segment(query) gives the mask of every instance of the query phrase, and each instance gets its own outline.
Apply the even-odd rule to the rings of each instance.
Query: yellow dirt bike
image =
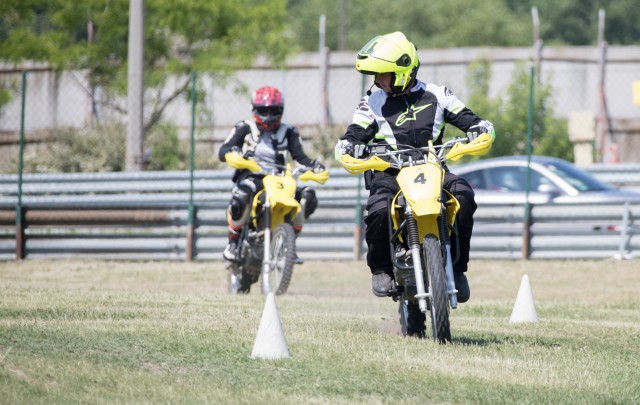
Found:
[[[405,145],[371,144],[367,146],[368,158],[357,159],[347,155],[341,155],[341,164],[352,175],[370,170],[383,171],[387,169],[399,169],[397,180],[400,190],[389,203],[390,250],[394,268],[395,283],[391,295],[394,301],[399,301],[399,312],[402,331],[405,336],[426,337],[426,312],[430,310],[433,339],[441,343],[451,341],[449,310],[458,307],[453,271],[454,256],[452,252],[450,238],[455,236],[455,219],[460,203],[443,188],[446,161],[458,159],[464,155],[481,155],[486,153],[491,146],[492,140],[488,134],[482,134],[471,143],[465,138],[455,138],[442,145],[436,146],[430,141],[427,146],[418,148]]]
[[[239,237],[235,261],[227,263],[229,288],[231,294],[248,293],[252,285],[261,278],[261,290],[264,295],[272,292],[277,295],[286,293],[290,282],[297,257],[296,250],[296,237],[292,224],[297,215],[303,215],[304,207],[295,198],[297,184],[296,180],[305,181],[313,181],[323,184],[328,180],[330,173],[326,170],[316,173],[312,168],[301,166],[292,170],[290,164],[283,165],[244,158],[239,154],[227,154],[226,160],[229,165],[237,169],[247,169],[254,173],[262,175],[264,188],[255,194],[250,202],[250,213]]]

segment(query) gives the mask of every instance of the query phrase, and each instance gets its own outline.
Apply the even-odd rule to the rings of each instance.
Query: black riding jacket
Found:
[[[292,158],[302,165],[307,166],[312,166],[312,160],[305,154],[300,138],[299,131],[295,127],[282,123],[275,133],[259,131],[254,122],[249,120],[237,122],[230,134],[221,146],[219,152],[219,159],[225,163],[225,154],[229,152],[235,146],[242,150],[245,155],[256,155],[263,159],[284,163],[289,152]]]
[[[476,125],[479,133],[486,132],[493,133],[493,127],[491,123],[479,117],[469,109],[446,87],[417,80],[409,93],[395,96],[390,95],[380,89],[369,96],[364,96],[353,116],[353,120],[346,132],[340,139],[352,143],[367,143],[375,139],[375,143],[385,141],[391,145],[402,144],[418,147],[423,147],[427,145],[428,140],[433,140],[436,145],[441,144],[444,133],[445,123],[451,124],[466,133]]]

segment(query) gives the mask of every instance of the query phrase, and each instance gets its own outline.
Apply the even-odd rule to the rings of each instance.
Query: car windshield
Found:
[[[548,163],[544,165],[550,170],[581,192],[598,191],[605,191],[614,189],[616,188],[593,177],[588,173],[569,165],[554,163]]]

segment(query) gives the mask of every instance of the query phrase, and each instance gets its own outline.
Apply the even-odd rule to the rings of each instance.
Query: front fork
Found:
[[[421,257],[422,255],[417,224],[416,220],[413,216],[411,207],[408,203],[405,207],[405,213],[407,220],[407,233],[412,259],[417,293],[415,297],[418,301],[421,312],[425,313],[427,310],[427,299],[430,295],[426,290],[424,281],[426,269],[423,269]],[[457,308],[457,291],[455,287],[455,282],[453,274],[451,247],[446,218],[446,211],[443,209],[440,216],[441,220],[439,226],[440,240],[444,248],[445,258],[445,273],[447,284],[447,290],[451,308]]]
[[[424,280],[424,271],[421,258],[422,256],[418,230],[416,219],[412,216],[412,209],[410,204],[405,204],[405,218],[407,218],[407,230],[408,242],[410,249],[413,263],[414,275],[416,283],[416,288],[417,292],[415,296],[418,302],[421,312],[426,313],[428,309],[427,300],[429,294],[426,292]]]
[[[457,308],[457,290],[455,286],[455,282],[453,274],[452,260],[451,251],[451,247],[450,243],[445,245],[446,256],[445,258],[446,262],[445,267],[446,272],[447,288],[450,301],[450,305],[453,309]]]
[[[262,280],[267,280],[267,277],[263,277],[269,274],[272,268],[271,261],[271,215],[270,204],[268,196],[265,196],[265,203],[263,207],[263,213],[265,217],[264,242],[263,248],[262,275],[263,275]]]
[[[441,211],[439,229],[441,243],[444,247],[445,273],[447,284],[447,292],[449,297],[451,309],[457,308],[457,291],[453,274],[453,270],[451,248],[451,241],[449,235],[446,208],[443,206]]]

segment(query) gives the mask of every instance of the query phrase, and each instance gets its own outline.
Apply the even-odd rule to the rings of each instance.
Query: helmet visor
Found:
[[[278,106],[256,106],[258,107],[254,107],[254,110],[258,115],[263,116],[271,116],[282,115],[283,112],[283,108]]]

